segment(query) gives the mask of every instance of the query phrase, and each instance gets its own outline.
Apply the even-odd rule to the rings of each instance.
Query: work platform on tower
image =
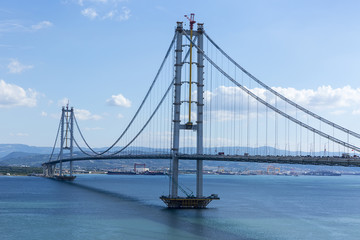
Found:
[[[168,208],[197,208],[195,209],[202,208],[206,208],[209,203],[213,200],[220,200],[220,199],[217,194],[212,194],[211,196],[207,197],[179,197],[173,198],[169,196],[161,196],[160,199],[166,204]]]

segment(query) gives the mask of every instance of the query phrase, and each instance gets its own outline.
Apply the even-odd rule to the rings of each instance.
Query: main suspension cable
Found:
[[[357,151],[360,151],[360,147],[356,147],[356,146],[348,143],[336,138],[329,135],[310,126],[309,125],[302,122],[291,116],[276,108],[272,105],[260,98],[245,87],[239,83],[230,76],[215,63],[206,55],[202,49],[200,49],[193,41],[193,46],[197,48],[210,63],[222,74],[232,82],[239,87],[249,95],[258,101],[284,117],[285,117],[297,124],[319,135],[329,139],[332,141],[337,143],[345,147],[347,147]],[[191,40],[185,31],[183,31],[183,33],[190,42]]]
[[[135,120],[137,116],[142,108],[158,78],[169,55],[174,44],[176,38],[176,34],[175,34],[173,39],[162,63],[146,95],[137,111],[123,132],[120,136],[109,148],[102,152],[97,152],[90,147],[90,146],[85,139],[78,125],[76,118],[75,119],[76,124],[80,134],[83,140],[89,149],[97,156],[103,155],[113,148],[122,138],[129,129],[132,124]],[[185,56],[183,62],[187,59],[189,55],[189,51],[188,51]],[[109,156],[117,154],[113,153]],[[195,37],[194,40],[195,41],[197,37]]]
[[[82,153],[88,156],[93,157],[95,156],[93,155],[92,155],[86,152],[80,147],[75,138],[73,138],[73,142],[74,141],[76,145]]]
[[[82,139],[86,145],[94,154],[98,155],[98,153],[91,148],[85,139],[79,126],[75,115],[74,113],[74,117],[76,125]]]
[[[112,149],[122,138],[128,130],[136,118],[140,111],[144,105],[159,76],[166,61],[166,60],[168,57],[176,38],[177,33],[175,33],[170,45],[165,56],[159,69],[150,87],[141,104],[137,110],[135,114],[123,132],[117,140],[108,148],[104,151],[100,153],[95,154],[97,155],[102,155],[106,153]]]
[[[251,78],[266,89],[286,102],[290,104],[298,109],[327,124],[338,129],[351,135],[357,138],[360,138],[360,134],[359,134],[341,126],[322,117],[308,110],[292,101],[281,94],[274,90],[258,79],[241,66],[220,48],[204,31],[204,34],[211,43],[226,57],[236,66],[240,69]]]
[[[119,150],[109,155],[110,156],[116,155],[124,150],[136,140],[136,139],[143,131],[150,122],[158,110],[165,99],[175,81],[175,79],[173,79],[173,80],[169,86],[167,90],[163,96],[161,100],[157,106],[154,111],[144,125],[131,141],[122,148]]]
[[[59,124],[56,137],[55,140],[51,154],[49,158],[49,163],[51,160],[53,155],[57,142],[58,136],[59,134],[62,121],[62,117],[59,122]]]

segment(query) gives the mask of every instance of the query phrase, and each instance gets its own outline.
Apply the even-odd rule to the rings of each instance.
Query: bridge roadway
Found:
[[[204,154],[200,155],[196,154],[179,154],[177,158],[184,160],[195,160],[218,161],[243,162],[249,162],[266,163],[291,164],[314,165],[341,166],[350,167],[360,167],[360,157],[353,157],[347,158],[332,156],[328,157],[314,156],[315,157],[307,156],[275,156],[247,155],[249,156],[241,155],[210,155]],[[136,155],[130,154],[132,155],[101,156],[93,157],[84,157],[68,158],[60,160],[51,161],[41,164],[44,166],[56,164],[62,162],[93,160],[109,160],[132,159],[172,159],[172,154],[150,154]]]

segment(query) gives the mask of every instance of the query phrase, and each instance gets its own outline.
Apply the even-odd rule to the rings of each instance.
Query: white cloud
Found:
[[[70,101],[67,97],[64,98],[58,101],[58,106],[62,107],[67,105]]]
[[[22,31],[26,31],[27,29],[26,27],[16,21],[12,20],[7,20],[3,21],[0,21],[0,32],[5,32]]]
[[[106,14],[103,18],[104,19],[111,19],[117,14],[117,10],[112,10]]]
[[[121,114],[118,114],[117,117],[119,119],[121,119],[125,117]]]
[[[309,89],[297,90],[293,88],[272,88],[300,105],[302,105],[305,107],[310,107],[318,109],[337,109],[342,110],[342,108],[353,108],[360,105],[360,88],[354,89],[349,86],[345,86],[341,88],[336,88],[334,89],[330,86],[320,86],[315,90]]]
[[[4,21],[0,21],[0,32],[31,32],[50,27],[54,24],[49,21],[42,21],[36,24],[30,26],[26,25],[24,25],[20,22],[16,20],[6,20]]]
[[[38,30],[50,27],[53,25],[50,21],[44,21],[40,22],[36,24],[31,26],[32,29],[34,30]]]
[[[109,1],[107,0],[78,0],[78,4],[81,6],[84,6],[84,3],[88,2],[95,3],[106,3]]]
[[[103,118],[99,115],[92,114],[90,111],[81,109],[76,109],[74,110],[76,118],[80,120],[99,120]]]
[[[25,90],[22,88],[16,85],[6,83],[4,80],[0,80],[0,108],[10,107],[23,106],[28,107],[32,107],[36,106],[37,102],[37,97],[38,93],[35,91],[31,89]]]
[[[91,8],[85,8],[87,9],[83,9],[81,12],[82,15],[91,19],[93,19],[97,17],[98,15],[98,14],[95,9]]]
[[[119,17],[120,22],[121,21],[125,21],[127,20],[131,17],[131,13],[130,15],[131,12],[130,9],[129,9],[126,7],[122,7],[122,12]]]
[[[360,115],[360,109],[355,109],[357,110],[353,110],[352,113],[354,115]]]
[[[106,101],[109,105],[114,106],[131,107],[131,101],[123,96],[122,94],[117,94],[119,95],[112,95],[111,98]]]
[[[339,115],[348,112],[354,114],[360,114],[359,106],[360,104],[360,88],[355,89],[348,86],[340,88],[333,88],[330,86],[321,86],[316,89],[303,89],[299,90],[294,88],[289,88],[273,87],[273,89],[299,105],[317,113],[325,110],[327,112],[334,115]],[[239,88],[237,87],[230,87],[220,86],[211,92],[206,90],[204,93],[204,101],[208,111],[211,107],[211,110],[218,113],[217,115],[223,120],[224,120],[242,116],[231,116],[231,112],[247,111],[249,98],[249,105],[250,111],[255,112],[258,110],[260,114],[266,109],[260,102],[257,106],[256,100],[250,97]],[[263,88],[254,88],[249,90],[270,104],[275,106],[275,97]],[[284,102],[277,97],[278,108],[284,111]]]
[[[41,116],[46,117],[48,116],[48,113],[44,111],[42,111],[41,114]]]
[[[117,3],[124,2],[129,1],[127,0],[77,0],[77,2],[80,6],[84,6],[87,2],[93,4],[109,4],[116,5]]]
[[[81,13],[82,15],[91,19],[97,19],[101,20],[112,19],[119,21],[126,21],[131,17],[131,13],[130,9],[124,6],[120,6],[120,2],[124,2],[127,0],[77,0],[76,3],[82,7]]]
[[[10,62],[7,67],[8,67],[9,71],[9,73],[20,73],[28,69],[32,69],[34,67],[31,65],[27,65],[21,64],[18,60],[14,59],[11,59]]]

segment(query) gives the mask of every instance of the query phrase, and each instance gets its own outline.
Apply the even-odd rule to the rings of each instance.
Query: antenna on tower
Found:
[[[190,30],[194,29],[193,28],[194,23],[196,23],[196,21],[194,19],[195,14],[193,12],[192,14],[191,12],[190,17],[187,15],[183,15],[189,20],[190,24]]]

